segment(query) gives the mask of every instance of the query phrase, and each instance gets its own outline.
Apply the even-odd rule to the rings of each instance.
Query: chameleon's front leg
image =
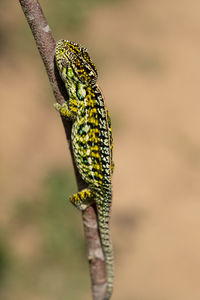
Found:
[[[60,111],[60,114],[64,117],[69,120],[72,120],[74,117],[74,112],[71,110],[69,108],[67,104],[67,102],[66,102],[63,104],[55,103],[54,106],[59,113]]]
[[[73,205],[77,207],[78,209],[83,211],[84,210],[88,207],[92,205],[94,202],[94,200],[92,200],[93,195],[92,191],[88,188],[86,189],[84,189],[77,193],[72,195],[69,199]]]

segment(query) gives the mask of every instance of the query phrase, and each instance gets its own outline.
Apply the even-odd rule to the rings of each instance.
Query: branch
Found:
[[[19,0],[20,3],[35,40],[38,49],[46,69],[53,92],[57,102],[62,105],[68,98],[67,92],[55,66],[54,57],[55,41],[53,37],[49,26],[38,1],[36,0]],[[84,229],[88,250],[88,259],[90,267],[90,271],[92,287],[93,300],[103,300],[106,288],[106,276],[104,260],[98,230],[97,215],[95,206],[89,206],[82,214]],[[66,135],[69,145],[79,191],[85,187],[85,183],[80,176],[76,167],[71,146],[71,123],[62,118],[62,120]]]

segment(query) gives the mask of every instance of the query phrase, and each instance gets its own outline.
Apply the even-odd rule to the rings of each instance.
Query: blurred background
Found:
[[[116,277],[113,299],[138,300],[200,300],[200,217],[200,100],[200,2],[185,0],[139,0],[100,0],[46,1],[42,0],[41,4],[56,40],[63,38],[78,42],[88,48],[99,72],[99,82],[112,116],[114,136],[114,153],[115,169],[113,182],[112,230],[115,253]],[[65,199],[76,190],[73,169],[63,128],[59,115],[53,108],[54,98],[43,66],[32,36],[18,1],[0,0],[0,96],[1,100],[0,119],[0,129],[1,145],[0,150],[1,178],[0,227],[0,299],[5,300],[56,300],[87,300],[91,299],[89,275],[80,213]]]

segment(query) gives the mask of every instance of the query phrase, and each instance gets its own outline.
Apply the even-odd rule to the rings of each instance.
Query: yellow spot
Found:
[[[77,107],[71,107],[71,111],[76,112],[77,112]]]
[[[98,151],[99,149],[100,148],[96,145],[92,146],[94,147],[91,147],[91,151]]]
[[[93,113],[96,113],[97,112],[96,108],[94,108],[90,111]]]

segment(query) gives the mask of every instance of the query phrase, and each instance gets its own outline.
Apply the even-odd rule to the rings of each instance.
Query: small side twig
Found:
[[[36,0],[19,0],[20,3],[35,40],[37,46],[46,69],[56,100],[59,104],[63,104],[67,99],[67,94],[65,90],[64,85],[58,74],[56,67],[55,69],[54,57],[55,41],[53,37],[49,26],[38,1]],[[103,300],[106,287],[106,276],[104,259],[99,236],[97,222],[97,216],[95,206],[91,206],[85,210],[82,214],[84,229],[88,250],[88,257],[90,268],[90,272],[92,284],[92,288],[93,300]],[[79,174],[74,161],[71,145],[71,123],[66,121],[65,119],[62,119],[67,139],[69,144],[77,182],[78,188],[80,191],[85,185]]]

